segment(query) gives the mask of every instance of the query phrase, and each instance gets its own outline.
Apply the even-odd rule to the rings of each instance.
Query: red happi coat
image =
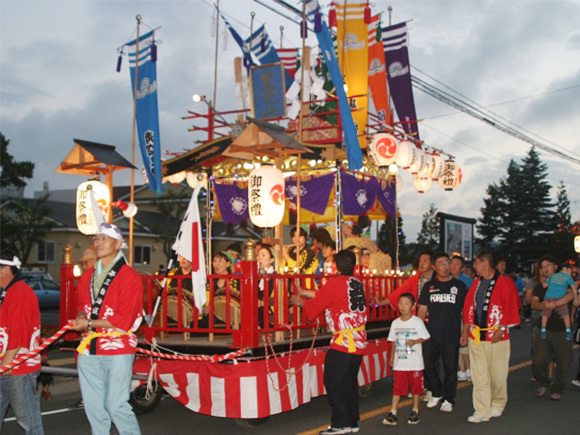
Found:
[[[491,327],[499,325],[511,326],[519,324],[520,320],[518,311],[517,290],[514,282],[510,277],[503,275],[499,275],[491,295],[487,319],[487,327]],[[477,277],[472,284],[467,295],[464,306],[463,315],[463,322],[466,324],[475,325],[475,292],[482,277]],[[486,341],[491,341],[495,330],[486,331]],[[509,339],[509,328],[505,329],[501,341]],[[471,331],[469,337],[474,338]]]
[[[0,309],[0,357],[8,350],[20,348],[14,359],[39,347],[41,328],[38,298],[32,289],[23,281],[15,281],[8,289]],[[40,353],[34,357],[27,360],[12,369],[12,375],[24,375],[41,370]]]
[[[356,348],[355,352],[349,352],[348,338],[344,333],[342,343],[336,342],[340,332],[360,328],[366,325],[368,313],[366,299],[362,283],[352,276],[342,276],[329,277],[327,282],[316,292],[316,297],[306,302],[304,308],[309,319],[313,320],[324,311],[327,324],[333,335],[330,348],[346,353],[363,354],[367,344],[367,335],[364,329],[351,332]]]
[[[132,268],[125,264],[113,280],[107,290],[98,318],[108,320],[116,328],[97,328],[96,332],[102,333],[136,331],[140,326],[142,319],[142,310],[143,288],[141,276]],[[133,334],[125,334],[108,337],[94,338],[97,342],[96,351],[97,355],[111,355],[134,354],[137,343],[137,337]],[[79,281],[77,288],[78,292],[77,311],[84,311],[89,319],[92,309],[92,304],[90,295],[92,276],[94,272],[94,267],[85,272]],[[89,353],[88,348],[85,353]]]

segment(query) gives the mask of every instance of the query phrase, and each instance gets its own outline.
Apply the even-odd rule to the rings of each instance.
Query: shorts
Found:
[[[567,304],[563,304],[555,307],[554,310],[561,316],[568,316],[569,312]],[[542,316],[544,316],[549,317],[552,313],[553,309],[543,309],[542,312]],[[558,299],[552,299],[548,298],[550,299],[544,299],[544,302],[554,302]]]
[[[394,386],[393,391],[393,395],[398,396],[406,396],[409,390],[410,390],[413,395],[420,395],[424,393],[424,383],[423,370],[413,371],[404,371],[394,370],[393,373]]]
[[[462,355],[469,355],[469,351],[468,346],[460,346],[459,350],[459,354]]]

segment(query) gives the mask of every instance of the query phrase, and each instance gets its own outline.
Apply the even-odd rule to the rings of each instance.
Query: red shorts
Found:
[[[394,382],[393,395],[398,396],[406,396],[409,390],[410,390],[413,395],[420,395],[424,393],[424,383],[423,370],[417,371],[393,371],[393,378]]]

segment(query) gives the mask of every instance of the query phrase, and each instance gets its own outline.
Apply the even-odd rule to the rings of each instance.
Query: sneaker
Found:
[[[428,402],[426,406],[427,408],[431,409],[437,407],[442,398],[443,397],[432,397]]]
[[[358,426],[354,426],[356,427],[350,427],[351,431],[351,433],[358,433],[360,431],[360,427]]]
[[[449,402],[446,400],[444,400],[440,408],[440,412],[445,413],[451,413],[453,409],[453,405]]]
[[[578,387],[580,387],[580,380],[576,379],[575,379],[571,381],[572,384]]]
[[[412,392],[409,391],[407,395],[408,398],[412,398],[413,396]]]
[[[82,399],[81,399],[76,402],[68,406],[69,409],[83,409],[84,407],[84,403]]]
[[[572,334],[571,328],[566,328],[566,340],[572,340],[573,337]]]
[[[423,401],[428,402],[431,400],[432,396],[432,392],[427,390],[425,393],[425,395],[423,399]]]
[[[470,369],[467,369],[465,372],[467,379],[467,381],[471,381],[471,374]]]
[[[502,410],[494,409],[492,407],[491,412],[491,417],[494,418],[501,417],[503,411]]]
[[[489,418],[481,415],[476,412],[466,420],[471,423],[475,423],[488,422],[489,420]]]
[[[547,335],[546,331],[546,327],[542,327],[540,333],[540,335],[542,339],[546,339]]]
[[[352,429],[349,427],[338,428],[332,427],[330,427],[318,433],[321,435],[332,435],[347,434],[352,432]]]
[[[457,379],[460,383],[462,381],[466,381],[468,380],[466,372],[462,371],[458,371],[457,375]]]
[[[407,421],[408,424],[418,424],[420,421],[420,419],[417,411],[413,410],[410,415]]]
[[[397,415],[392,413],[393,412],[389,412],[387,416],[383,421],[382,423],[385,425],[397,425]]]
[[[541,397],[545,396],[547,391],[547,387],[541,386],[539,388],[538,386],[536,393],[537,397]]]
[[[557,401],[561,400],[562,395],[559,393],[554,393],[556,392],[552,393],[551,392],[550,399],[553,400]]]

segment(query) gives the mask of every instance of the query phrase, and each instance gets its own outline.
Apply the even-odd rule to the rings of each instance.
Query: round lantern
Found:
[[[431,176],[427,170],[422,170],[413,176],[413,184],[419,193],[423,193],[430,189],[432,182]]]
[[[379,133],[374,135],[372,140],[369,146],[369,150],[374,160],[378,166],[388,166],[396,161],[398,146],[398,141],[393,135],[385,133]]]
[[[264,165],[259,168],[252,170],[249,176],[248,187],[248,202],[250,219],[253,224],[259,227],[273,227],[277,225],[281,222],[284,215],[285,203],[285,188],[283,175],[282,171],[272,166]]]
[[[462,179],[462,172],[458,165],[452,160],[447,160],[445,163],[443,173],[438,179],[438,184],[442,187],[447,191],[453,190],[461,183]]]
[[[580,253],[580,235],[576,235],[574,241],[574,246],[575,252]]]
[[[442,176],[445,168],[445,161],[441,155],[435,154],[433,156],[432,154],[433,160],[433,168],[431,176],[432,176],[433,180],[437,181],[440,176]]]
[[[102,221],[103,216],[105,220],[109,213],[110,201],[110,191],[106,185],[96,180],[82,182],[77,188],[76,203],[76,216],[77,226],[80,232],[87,235],[94,235],[98,229],[99,225]],[[100,210],[95,210],[94,207],[95,202]],[[102,213],[102,217],[95,214]],[[93,196],[94,200],[92,200],[91,195]]]
[[[421,147],[415,147],[416,149],[416,157],[414,162],[410,165],[409,169],[411,173],[416,174],[422,170],[425,166],[426,160],[425,154]]]
[[[398,152],[396,158],[396,162],[398,166],[407,169],[414,161],[416,157],[416,148],[414,144],[407,140],[403,140],[399,143]]]
[[[167,181],[168,181],[173,185],[177,185],[181,183],[181,182],[185,180],[187,175],[185,171],[181,171],[181,172],[176,173],[169,176],[165,177]]]

